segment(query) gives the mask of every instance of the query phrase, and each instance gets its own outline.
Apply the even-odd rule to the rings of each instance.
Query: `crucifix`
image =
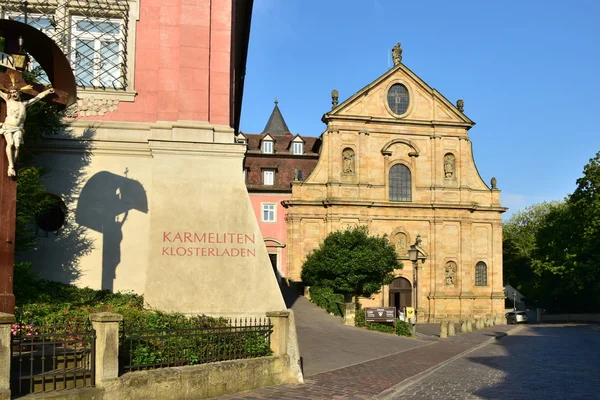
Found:
[[[68,94],[64,91],[45,87],[41,84],[26,82],[23,77],[21,72],[14,67],[14,63],[11,58],[12,55],[21,55],[22,45],[22,39],[6,35],[5,42],[5,49],[1,52],[2,66],[0,70],[0,90],[4,90],[0,95],[0,119],[2,123],[0,127],[0,179],[0,312],[14,314],[15,300],[13,290],[16,214],[17,183],[18,171],[16,163],[20,144],[23,143],[23,127],[26,116],[26,108],[39,100],[44,100],[64,107],[68,102]],[[21,99],[22,93],[27,99]]]

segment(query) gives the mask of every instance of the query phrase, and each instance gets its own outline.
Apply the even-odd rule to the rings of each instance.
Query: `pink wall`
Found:
[[[276,239],[286,246],[287,242],[287,234],[285,218],[286,209],[281,205],[281,201],[291,199],[291,194],[263,194],[251,193],[250,198],[263,238],[272,238]],[[261,203],[276,203],[276,222],[272,223],[262,222],[262,208]],[[286,249],[285,247],[281,249],[281,261],[278,267],[284,276],[287,276],[286,261]],[[269,253],[275,253],[275,248],[268,247]]]
[[[230,105],[231,69],[232,0],[142,0],[140,4],[140,18],[137,24],[137,37],[135,49],[129,49],[130,54],[135,54],[135,89],[138,93],[134,102],[121,102],[116,111],[107,113],[102,117],[90,117],[86,119],[101,120],[146,122],[187,120],[206,121],[216,124],[229,125]]]

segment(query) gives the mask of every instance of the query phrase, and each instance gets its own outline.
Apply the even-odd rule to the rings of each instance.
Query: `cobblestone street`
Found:
[[[559,399],[591,399],[600,397],[600,331],[597,326],[581,325],[530,325],[517,332],[478,349],[457,360],[446,365],[415,383],[396,388],[396,393],[385,398],[392,399],[542,399],[546,400]]]

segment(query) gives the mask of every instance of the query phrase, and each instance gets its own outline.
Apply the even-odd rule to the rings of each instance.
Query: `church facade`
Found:
[[[362,306],[416,306],[419,322],[432,322],[453,318],[494,316],[503,314],[504,304],[502,269],[502,231],[500,193],[493,178],[490,187],[481,179],[474,162],[468,131],[474,124],[464,113],[462,99],[455,106],[401,63],[401,50],[398,45],[394,50],[394,67],[345,101],[337,105],[337,90],[332,93],[334,108],[322,117],[328,128],[322,135],[322,148],[318,163],[311,175],[304,180],[292,182],[292,198],[285,202],[288,236],[288,277],[294,281],[300,281],[302,264],[308,254],[320,244],[329,233],[354,225],[367,225],[371,235],[386,235],[395,246],[404,268],[395,272],[396,278],[373,297],[361,300]],[[415,272],[408,258],[408,248],[417,241],[422,253]]]

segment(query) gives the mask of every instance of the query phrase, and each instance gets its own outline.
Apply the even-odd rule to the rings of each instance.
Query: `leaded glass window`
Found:
[[[388,92],[387,98],[388,104],[393,113],[397,115],[401,115],[405,114],[408,109],[409,103],[409,94],[408,89],[403,85],[398,83],[391,86]]]
[[[1,4],[1,17],[26,23],[43,32],[55,41],[71,62],[78,87],[124,90],[127,86],[127,28],[129,17],[129,4],[127,0],[37,0],[21,1],[7,0]],[[46,83],[47,79],[42,76],[41,82]],[[37,65],[34,60],[30,66],[34,67]]]
[[[396,164],[391,169],[389,175],[389,185],[390,201],[405,202],[410,202],[412,199],[411,192],[412,188],[411,179],[411,173],[408,167],[402,164]]]
[[[475,269],[475,285],[478,286],[487,286],[487,266],[485,262],[481,261],[476,264]]]

